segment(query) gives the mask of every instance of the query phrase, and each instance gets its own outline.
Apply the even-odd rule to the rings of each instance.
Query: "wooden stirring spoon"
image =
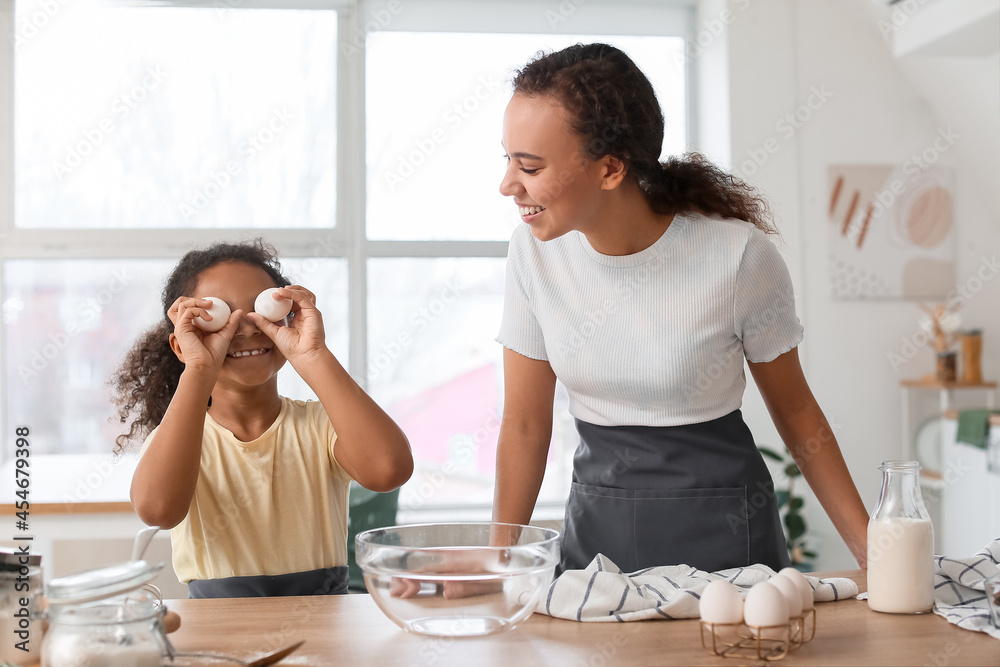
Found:
[[[248,667],[265,667],[276,663],[289,655],[303,645],[305,640],[301,641],[257,659],[251,662],[245,663]]]
[[[229,661],[245,667],[266,667],[277,663],[301,647],[305,643],[305,639],[284,648],[269,653],[249,662],[234,657],[202,653],[191,653],[183,652],[174,654],[177,657],[208,658],[223,661]]]

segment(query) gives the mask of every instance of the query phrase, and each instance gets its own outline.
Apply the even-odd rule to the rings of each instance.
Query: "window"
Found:
[[[488,249],[505,254],[505,243],[520,220],[512,203],[497,192],[505,167],[500,139],[503,113],[509,98],[511,74],[537,51],[558,49],[578,42],[609,41],[624,49],[651,76],[668,121],[663,153],[682,152],[686,143],[684,74],[673,62],[684,50],[679,37],[382,31],[369,36],[366,50],[367,232],[370,239],[405,242],[412,253],[449,254],[452,258],[381,258],[369,261],[368,387],[374,398],[390,412],[410,438],[417,459],[414,477],[404,488],[399,501],[403,510],[456,505],[488,505],[492,502],[494,463],[502,404],[502,349],[495,341],[502,309],[504,260],[474,255]],[[559,508],[568,493],[576,438],[564,390],[560,386],[555,412],[554,435],[539,501]],[[460,245],[440,241],[483,241],[499,245],[478,245],[471,254]],[[400,116],[399,98],[424,100]]]
[[[13,180],[0,186],[13,194],[13,215],[0,222],[0,304],[2,308],[2,422],[5,433],[18,424],[30,427],[32,448],[32,495],[35,502],[74,500],[125,500],[135,458],[113,459],[110,455],[119,430],[106,383],[137,335],[162,317],[158,296],[168,271],[186,249],[216,240],[264,236],[281,249],[285,270],[294,280],[316,287],[331,349],[345,361],[349,355],[347,258],[337,216],[337,128],[339,16],[331,2],[310,9],[244,8],[242,3],[103,2],[50,2],[19,0],[14,3],[13,36],[0,60],[13,83],[13,121],[3,130],[13,137]],[[307,398],[312,394],[294,372],[286,368],[278,379],[283,393]],[[12,452],[4,448],[2,474],[9,472]]]
[[[505,166],[499,139],[511,73],[535,53],[583,41],[610,41],[627,51],[653,80],[668,124],[664,153],[678,153],[688,146],[690,93],[683,46],[692,21],[691,3],[545,3],[425,1],[417,2],[263,1],[57,3],[16,0],[12,43],[0,63],[14,84],[14,118],[0,127],[14,141],[13,177],[0,188],[13,194],[12,218],[0,219],[0,287],[2,360],[0,426],[28,425],[36,455],[35,500],[124,500],[133,462],[123,461],[95,487],[79,481],[105,461],[118,431],[104,384],[139,331],[157,322],[161,281],[183,251],[215,240],[262,235],[278,247],[287,272],[319,295],[331,350],[409,434],[417,470],[400,497],[404,516],[463,506],[486,519],[492,496],[493,463],[502,405],[502,348],[493,340],[500,324],[507,240],[520,219],[497,189]],[[539,503],[557,515],[568,488],[576,434],[560,387],[549,464]],[[281,376],[281,393],[307,399],[312,392],[287,368]],[[5,448],[1,476],[12,465]]]
[[[32,229],[203,228],[323,228],[335,226],[336,162],[335,158],[337,14],[333,11],[237,10],[153,6],[147,7],[96,6],[18,1],[17,22],[24,30],[43,7],[60,11],[15,51],[15,226]]]

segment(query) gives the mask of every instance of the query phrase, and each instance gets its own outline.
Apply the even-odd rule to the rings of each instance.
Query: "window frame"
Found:
[[[346,259],[348,275],[348,321],[349,351],[345,367],[361,386],[367,389],[368,349],[367,259],[382,258],[506,258],[508,241],[370,240],[366,234],[366,152],[365,37],[374,31],[442,32],[606,34],[612,25],[614,35],[655,35],[683,37],[688,43],[695,34],[697,0],[564,0],[560,3],[531,0],[477,0],[295,0],[283,3],[277,0],[112,0],[115,4],[213,8],[229,11],[264,8],[333,10],[338,13],[336,160],[336,226],[312,229],[239,228],[225,229],[17,229],[14,219],[14,138],[13,93],[15,48],[13,40],[0,40],[0,90],[10,91],[0,109],[0,223],[0,264],[11,259],[177,258],[189,249],[222,239],[262,235],[274,244],[283,258],[333,257]],[[692,146],[698,134],[696,65],[692,59],[686,59],[686,144]],[[11,35],[15,32],[15,0],[0,0],[0,33]],[[8,443],[18,415],[8,415],[5,400],[0,405],[0,441]],[[5,379],[13,361],[0,352],[0,396],[7,390]],[[481,506],[453,507],[449,510],[482,510]],[[0,351],[4,344],[4,328],[0,325]],[[431,513],[442,508],[427,507],[416,511]],[[0,295],[4,287],[0,270]]]

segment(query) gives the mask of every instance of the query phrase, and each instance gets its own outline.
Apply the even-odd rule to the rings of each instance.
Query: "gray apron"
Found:
[[[205,580],[193,580],[188,583],[189,598],[224,598],[323,595],[348,594],[348,566],[335,566],[335,567],[277,575],[240,576]]]
[[[778,570],[790,564],[771,477],[739,410],[720,418],[705,423],[668,427],[626,426],[599,426],[576,420],[580,443],[574,457],[574,471],[561,540],[561,570],[584,568],[601,552],[627,573],[662,565],[686,564],[708,572],[760,563]]]

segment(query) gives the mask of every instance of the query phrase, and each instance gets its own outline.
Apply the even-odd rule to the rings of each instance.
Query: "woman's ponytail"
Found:
[[[767,233],[776,233],[767,201],[749,184],[717,167],[699,153],[690,152],[680,156],[671,156],[654,167],[650,165],[632,165],[639,185],[646,194],[654,211],[661,214],[695,212],[710,216],[739,219],[750,222]]]

